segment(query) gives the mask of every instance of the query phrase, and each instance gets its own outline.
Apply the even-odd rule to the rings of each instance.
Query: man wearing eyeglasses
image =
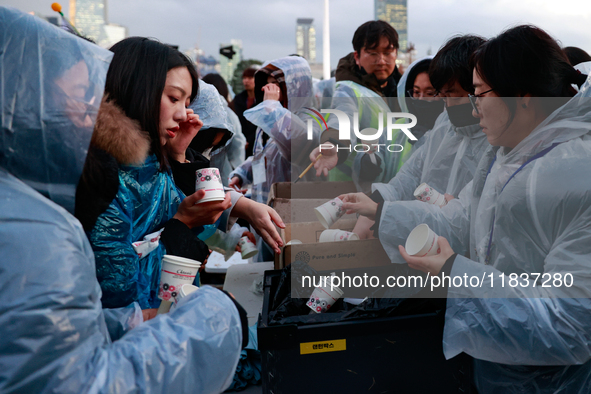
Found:
[[[374,183],[371,188],[373,194],[369,197],[359,193],[346,195],[345,202],[353,203],[354,209],[348,204],[344,205],[361,215],[353,231],[362,238],[382,234],[382,231],[395,231],[395,222],[414,219],[400,217],[391,205],[398,201],[415,201],[413,193],[421,183],[426,183],[439,192],[446,195],[446,200],[457,197],[467,184],[473,179],[478,162],[489,144],[479,125],[479,119],[473,117],[469,94],[475,92],[472,83],[472,69],[469,63],[470,56],[486,41],[481,37],[466,35],[452,38],[441,48],[430,64],[429,78],[437,96],[444,101],[446,110],[437,118],[432,130],[425,135],[423,145],[416,150],[392,179],[384,183]],[[403,262],[397,248],[384,244],[383,246],[393,262]],[[421,209],[429,210],[428,204],[416,206],[416,212],[418,216]]]
[[[363,188],[361,184],[370,185],[372,181],[388,181],[379,177],[384,167],[383,147],[381,152],[371,151],[361,152],[349,151],[350,144],[357,145],[368,141],[358,141],[353,132],[354,113],[358,113],[359,121],[358,126],[362,133],[366,128],[378,129],[380,113],[399,112],[399,107],[396,99],[397,93],[397,85],[401,75],[396,65],[396,61],[399,47],[398,34],[392,26],[383,21],[370,21],[361,25],[354,34],[352,42],[354,51],[340,60],[335,74],[336,82],[331,108],[340,110],[346,113],[351,121],[351,131],[352,141],[339,141],[339,124],[336,116],[331,115],[327,117],[328,130],[324,131],[321,138],[322,143],[329,142],[340,147],[329,150],[316,148],[310,155],[311,160],[315,161],[316,175],[329,176],[329,180],[354,180],[359,190]],[[374,140],[364,145],[406,143],[406,135],[398,130],[392,141],[386,141],[386,135],[384,131],[379,140]],[[387,152],[389,160],[401,152]],[[319,153],[323,154],[322,158],[315,160]],[[329,173],[338,164],[337,168]]]

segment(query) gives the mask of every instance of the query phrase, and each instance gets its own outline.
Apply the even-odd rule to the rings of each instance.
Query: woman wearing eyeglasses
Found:
[[[546,32],[533,26],[518,26],[501,34],[481,47],[472,58],[475,93],[471,98],[473,111],[492,147],[486,152],[477,169],[473,182],[455,199],[442,209],[412,211],[412,204],[395,204],[389,209],[396,209],[402,218],[414,215],[415,221],[410,225],[402,220],[394,231],[380,227],[381,242],[403,244],[405,236],[415,224],[426,223],[439,235],[440,254],[427,257],[409,256],[401,245],[399,250],[411,267],[445,279],[447,298],[443,348],[447,359],[464,352],[475,358],[475,382],[480,392],[575,392],[588,393],[591,389],[591,215],[591,182],[587,172],[591,162],[591,88],[589,80],[576,98],[568,100],[574,93],[571,84],[576,74],[557,44]]]

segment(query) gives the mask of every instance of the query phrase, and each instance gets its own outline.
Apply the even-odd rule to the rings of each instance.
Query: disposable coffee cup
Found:
[[[327,229],[342,216],[343,216],[345,212],[342,208],[343,202],[340,198],[336,198],[325,203],[318,207],[314,208],[315,213],[320,223]]]
[[[412,256],[424,257],[425,256],[438,254],[440,251],[438,244],[438,235],[431,230],[427,224],[420,224],[412,230],[407,239],[405,245],[406,252]]]
[[[258,253],[258,250],[255,244],[251,242],[251,241],[248,236],[244,236],[240,238],[238,245],[240,246],[242,259],[246,259],[250,258],[254,256]]]
[[[441,207],[446,206],[447,202],[444,195],[440,193],[427,184],[423,182],[413,193],[416,199],[431,204]]]
[[[194,260],[171,255],[165,255],[162,260],[162,264],[160,282],[158,296],[161,300],[174,302],[179,293],[182,285],[187,284],[192,284],[196,276],[201,265],[201,263]]]
[[[205,190],[205,197],[197,202],[201,203],[213,201],[223,201],[225,198],[225,192],[218,168],[204,168],[196,171],[196,191]]]
[[[359,240],[359,236],[355,233],[342,230],[334,229],[327,229],[329,230],[324,230],[321,234],[319,238],[319,242],[337,242],[355,240]]]
[[[312,293],[306,305],[315,313],[323,313],[330,309],[338,299],[342,297],[344,293],[340,288],[336,287],[331,288],[330,277],[327,277],[326,284],[327,286],[316,287]]]

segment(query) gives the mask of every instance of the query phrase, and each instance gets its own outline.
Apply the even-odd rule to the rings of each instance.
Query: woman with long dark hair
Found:
[[[201,191],[186,196],[173,180],[181,174],[174,174],[169,167],[170,159],[183,164],[189,161],[185,151],[203,124],[188,107],[196,95],[199,87],[196,71],[191,61],[177,50],[156,41],[140,37],[133,37],[121,41],[110,49],[114,54],[109,70],[105,87],[106,100],[102,103],[81,182],[78,188],[76,213],[86,230],[96,258],[98,279],[103,291],[102,302],[105,307],[123,307],[137,300],[143,310],[146,319],[154,316],[160,302],[157,297],[160,274],[160,263],[164,253],[204,261],[209,250],[203,242],[217,227],[225,229],[229,214],[221,216],[224,211],[234,207],[238,212],[247,202],[239,202],[240,193],[227,194],[225,201],[198,203],[205,193]],[[257,207],[250,209],[264,225],[254,226],[258,230],[272,228],[271,219],[275,214],[270,207]],[[137,246],[138,242],[148,243],[140,251]],[[195,170],[189,181],[195,183]]]
[[[230,384],[239,358],[242,339],[241,318],[230,297],[213,288],[204,287],[184,298],[175,311],[148,322],[142,322],[142,312],[137,303],[119,309],[101,309],[101,289],[97,281],[94,254],[79,222],[63,208],[73,209],[75,184],[81,173],[99,107],[112,53],[60,29],[37,17],[0,6],[0,87],[0,125],[0,256],[0,324],[3,330],[0,339],[0,392],[5,393],[90,393],[142,392],[147,393],[182,392],[204,393],[221,392]],[[140,129],[128,119],[123,125]]]
[[[591,283],[589,267],[591,259],[591,185],[587,171],[591,163],[591,111],[588,82],[576,98],[571,84],[578,76],[556,42],[542,29],[526,25],[510,29],[484,44],[473,56],[473,79],[475,93],[471,98],[474,113],[492,147],[484,154],[473,180],[457,198],[441,209],[413,212],[412,203],[395,203],[387,208],[397,210],[400,220],[393,232],[392,225],[380,227],[380,241],[401,244],[413,226],[424,221],[439,235],[440,254],[426,257],[409,256],[401,245],[399,250],[411,267],[445,279],[447,298],[443,347],[447,359],[464,352],[475,358],[475,379],[479,392],[589,392],[591,385]],[[459,286],[463,277],[475,278]]]

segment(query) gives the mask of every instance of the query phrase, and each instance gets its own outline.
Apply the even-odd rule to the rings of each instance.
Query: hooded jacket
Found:
[[[91,144],[90,152],[77,193],[77,212],[84,224],[97,261],[97,277],[103,291],[102,303],[106,307],[122,307],[138,301],[142,309],[157,308],[160,303],[157,292],[160,275],[160,262],[164,254],[171,254],[203,261],[207,256],[208,250],[204,243],[199,241],[190,229],[176,219],[172,219],[185,195],[177,186],[170,171],[160,172],[160,164],[154,155],[149,155],[149,136],[139,128],[139,124],[126,117],[122,110],[112,103],[104,100],[99,111]],[[142,240],[145,236],[164,228],[158,247],[150,253],[139,256],[131,244]],[[98,216],[86,219],[83,212],[97,212]],[[116,192],[112,196],[105,193],[109,189]]]
[[[126,393],[138,391],[147,393],[178,392],[220,393],[230,384],[240,353],[241,334],[239,314],[229,297],[214,289],[205,287],[183,299],[183,303],[173,312],[144,323],[137,302],[127,308],[105,310],[101,308],[101,290],[96,278],[94,255],[80,223],[57,202],[73,207],[74,186],[65,190],[53,177],[37,178],[38,172],[27,172],[31,168],[45,168],[62,172],[76,179],[80,176],[92,128],[61,128],[66,117],[89,114],[94,124],[112,54],[38,18],[12,9],[0,7],[0,125],[0,238],[0,327],[0,393]],[[76,64],[82,60],[88,68],[90,86],[96,87],[94,99],[82,102],[81,113],[72,113],[77,107],[64,107],[49,77],[65,64]],[[21,160],[31,160],[31,167],[13,166],[15,152]],[[39,141],[60,140],[62,144],[40,145]],[[64,200],[62,190],[68,191],[70,198]]]
[[[228,183],[228,178],[232,170],[244,162],[244,149],[246,140],[240,129],[241,126],[237,117],[228,106],[224,98],[220,95],[213,85],[200,81],[198,95],[190,106],[200,117],[204,124],[193,142],[198,143],[202,136],[207,133],[207,130],[213,129],[226,132],[220,143],[216,146],[211,148],[209,153],[210,159],[210,165],[219,169],[225,187]],[[230,115],[234,116],[230,120]]]
[[[282,90],[282,97],[287,99],[287,108],[283,107],[279,101],[267,100],[261,102],[256,106],[244,112],[246,119],[258,126],[253,156],[249,157],[241,166],[231,173],[230,177],[237,176],[241,178],[244,184],[252,184],[252,200],[266,204],[269,190],[272,184],[278,182],[288,182],[292,180],[292,170],[298,176],[309,162],[307,156],[312,149],[318,145],[318,134],[316,121],[312,121],[314,130],[311,141],[307,136],[307,119],[313,119],[309,107],[313,102],[312,80],[310,67],[305,59],[297,56],[289,56],[265,64],[263,68],[271,65],[283,73],[284,79]],[[267,74],[261,69],[255,75],[255,92],[260,90],[266,83]],[[268,138],[265,144],[265,134]]]
[[[591,184],[587,173],[591,163],[591,82],[589,78],[577,96],[555,111],[513,149],[489,147],[477,168],[473,182],[443,208],[415,209],[421,202],[396,202],[383,207],[398,213],[397,226],[380,227],[380,240],[384,246],[401,244],[414,225],[426,222],[434,232],[448,240],[457,255],[450,271],[444,272],[453,280],[464,276],[481,278],[481,286],[449,286],[443,344],[446,359],[463,352],[475,357],[476,382],[480,392],[549,392],[588,393],[591,386],[591,282],[589,267],[591,259]]]

